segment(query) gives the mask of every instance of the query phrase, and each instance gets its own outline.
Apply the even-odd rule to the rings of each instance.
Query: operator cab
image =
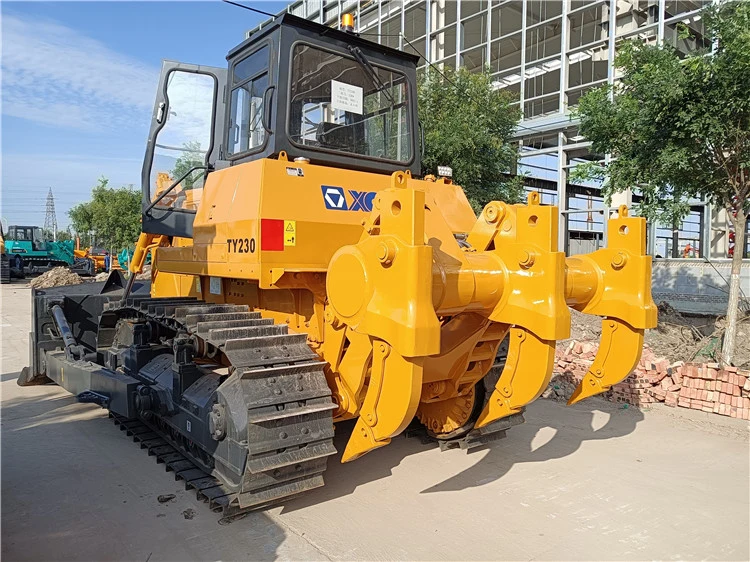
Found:
[[[353,33],[337,30],[285,13],[262,27],[227,54],[228,68],[224,69],[164,61],[142,174],[143,196],[143,232],[192,237],[192,223],[206,176],[212,171],[263,158],[276,158],[284,151],[290,159],[303,158],[317,165],[387,174],[404,169],[418,176],[420,169],[418,134],[416,76],[418,57],[361,38]]]
[[[19,226],[13,225],[8,227],[8,232],[5,240],[9,242],[29,242],[31,251],[46,251],[46,243],[42,228],[37,226]],[[28,250],[19,245],[13,245],[12,253],[24,253]]]

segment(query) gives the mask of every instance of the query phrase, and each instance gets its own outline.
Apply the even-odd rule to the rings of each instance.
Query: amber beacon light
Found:
[[[351,32],[354,30],[354,14],[346,13],[341,16],[341,27],[344,31]]]

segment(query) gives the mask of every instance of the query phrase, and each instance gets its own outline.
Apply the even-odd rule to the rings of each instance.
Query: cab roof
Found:
[[[231,59],[239,52],[282,26],[288,26],[308,30],[318,34],[328,36],[335,40],[364,47],[370,50],[379,52],[386,56],[398,59],[417,65],[419,61],[419,56],[368,40],[355,33],[350,33],[299,17],[285,12],[277,16],[272,20],[253,31],[247,39],[229,51],[226,59]]]

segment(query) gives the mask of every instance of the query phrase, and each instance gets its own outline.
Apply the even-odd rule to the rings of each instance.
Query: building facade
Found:
[[[523,116],[516,134],[521,151],[517,173],[527,176],[527,188],[541,191],[543,203],[559,205],[560,213],[560,247],[569,253],[588,252],[606,244],[606,222],[612,209],[606,208],[598,182],[570,182],[570,172],[579,164],[606,159],[606,155],[591,153],[589,142],[580,135],[571,111],[583,94],[593,88],[618,80],[617,70],[612,63],[622,43],[629,39],[672,45],[680,54],[711,48],[700,13],[706,2],[693,0],[297,0],[286,7],[289,13],[331,26],[339,26],[341,13],[355,14],[355,31],[369,39],[419,55],[423,65],[481,70],[489,67],[495,86],[516,93]],[[649,225],[649,250],[654,256],[727,258],[729,243],[729,223],[724,212],[702,201],[692,201],[690,215],[677,228]],[[612,208],[624,203],[637,205],[638,197],[626,192],[612,202]]]

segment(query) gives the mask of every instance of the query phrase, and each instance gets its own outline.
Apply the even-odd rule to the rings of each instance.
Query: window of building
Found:
[[[533,67],[526,67],[525,94],[525,98],[529,99],[544,95],[551,94],[559,92],[560,78],[560,64],[559,60],[554,60],[547,63]]]
[[[470,71],[482,71],[486,64],[486,47],[481,46],[465,52],[461,56],[461,63],[463,67]]]
[[[420,38],[424,37],[426,29],[426,4],[420,3],[414,7],[407,10],[404,15],[404,34],[408,39],[416,44],[415,41]]]
[[[701,9],[712,3],[710,1],[692,0],[667,0],[665,4],[665,19],[683,14],[689,12]]]
[[[520,66],[521,62],[521,51],[522,45],[521,41],[522,35],[519,33],[517,34],[494,41],[491,45],[490,54],[490,68],[492,72],[502,72]]]
[[[539,116],[559,112],[559,95],[556,93],[551,95],[537,98],[524,102],[524,117],[528,119]]]
[[[469,49],[486,43],[487,36],[486,15],[481,15],[465,21],[461,24],[462,32],[462,49]]]
[[[554,132],[549,134],[536,135],[527,137],[522,140],[522,151],[527,151],[534,148],[536,150],[550,148],[558,146],[558,135]]]
[[[401,23],[400,15],[395,15],[397,16],[383,20],[381,27],[381,44],[394,48],[399,48],[400,43]]]
[[[491,35],[493,39],[522,31],[522,21],[523,3],[519,0],[512,0],[493,8],[491,20],[492,24],[491,31]]]
[[[570,15],[569,45],[571,49],[592,43],[596,41],[608,39],[608,24],[606,11],[604,5],[600,4]]]
[[[526,63],[561,54],[561,43],[562,21],[559,17],[545,25],[535,27],[527,30],[526,37]]]
[[[518,168],[518,174],[530,177],[557,182],[558,176],[558,158],[557,154],[540,154],[525,156],[522,151],[519,159]]]
[[[657,2],[646,0],[620,0],[617,5],[616,20],[616,35],[619,36],[630,33],[638,29],[657,23],[660,15]],[[603,12],[607,19],[609,18],[609,7]]]
[[[488,4],[487,0],[464,0],[461,4],[461,15],[462,19],[486,10]]]
[[[377,37],[370,36],[371,32],[377,34],[377,24],[379,15],[376,3],[366,8],[363,6],[358,18],[354,21],[359,31],[366,31],[368,34],[368,39],[377,40]]]
[[[433,0],[431,3],[431,21],[432,29],[437,30],[447,25],[455,24],[457,19],[457,6],[458,2],[454,1],[444,0],[440,2]]]
[[[702,240],[703,222],[703,206],[694,206],[682,222],[674,228],[658,224],[655,229],[655,255],[666,258],[698,258],[703,256]]]
[[[433,34],[431,41],[431,60],[439,60],[452,55],[455,55],[456,51],[456,26],[453,25],[441,31]]]
[[[527,0],[527,26],[529,26],[551,19],[558,17],[562,14],[562,0]]]
[[[568,74],[568,82],[567,86],[570,88],[608,79],[608,71],[607,50],[605,46],[598,49],[592,49],[576,53],[569,55]]]

